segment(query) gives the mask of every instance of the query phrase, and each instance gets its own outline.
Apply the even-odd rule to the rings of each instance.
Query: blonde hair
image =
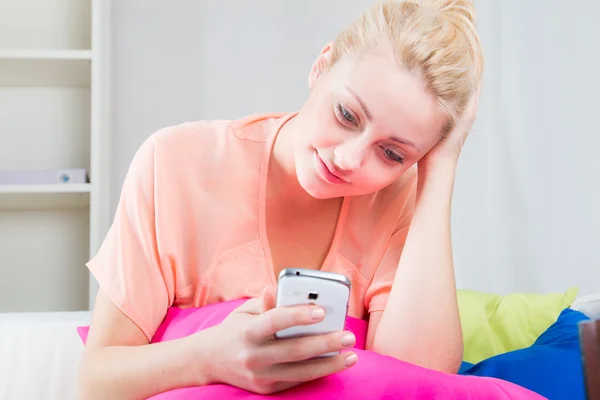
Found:
[[[392,50],[394,57],[400,66],[420,77],[428,88],[437,98],[440,105],[449,118],[442,134],[447,134],[452,128],[463,113],[470,97],[476,90],[483,74],[483,58],[481,44],[475,28],[475,15],[472,0],[412,0],[396,1],[388,0],[379,2],[367,10],[347,28],[338,35],[333,46],[330,66],[345,56],[360,57],[385,46]]]

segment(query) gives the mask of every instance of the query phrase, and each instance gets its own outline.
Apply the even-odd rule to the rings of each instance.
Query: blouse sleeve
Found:
[[[171,272],[161,262],[155,223],[155,143],[151,136],[136,152],[125,179],[114,220],[98,252],[86,265],[97,280],[102,291],[113,301],[115,305],[137,325],[151,341],[174,298],[174,284]]]

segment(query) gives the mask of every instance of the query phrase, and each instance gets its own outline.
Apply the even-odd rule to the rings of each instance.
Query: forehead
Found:
[[[391,59],[382,55],[373,54],[355,61],[347,59],[341,60],[333,69],[332,78],[333,90],[352,98],[357,94],[373,116],[373,125],[417,142],[422,142],[429,139],[438,141],[446,120],[446,116],[434,95],[427,89],[423,81],[418,76],[403,69]]]

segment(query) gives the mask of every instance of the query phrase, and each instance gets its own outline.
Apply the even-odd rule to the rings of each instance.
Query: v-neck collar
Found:
[[[273,260],[270,246],[267,235],[266,210],[267,186],[268,171],[275,141],[283,125],[296,115],[297,111],[283,116],[270,135],[265,147],[265,153],[262,160],[259,180],[258,207],[258,215],[259,235],[260,241],[264,254],[272,285],[276,285],[278,277],[275,274]],[[350,204],[351,197],[344,197],[338,217],[332,243],[322,264],[321,269],[326,269],[337,252],[347,218],[348,211]]]

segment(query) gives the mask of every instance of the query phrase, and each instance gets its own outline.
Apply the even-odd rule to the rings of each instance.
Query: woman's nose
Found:
[[[357,142],[353,143],[347,142],[335,148],[333,154],[335,167],[342,171],[356,171],[363,165],[366,151],[364,146]]]

